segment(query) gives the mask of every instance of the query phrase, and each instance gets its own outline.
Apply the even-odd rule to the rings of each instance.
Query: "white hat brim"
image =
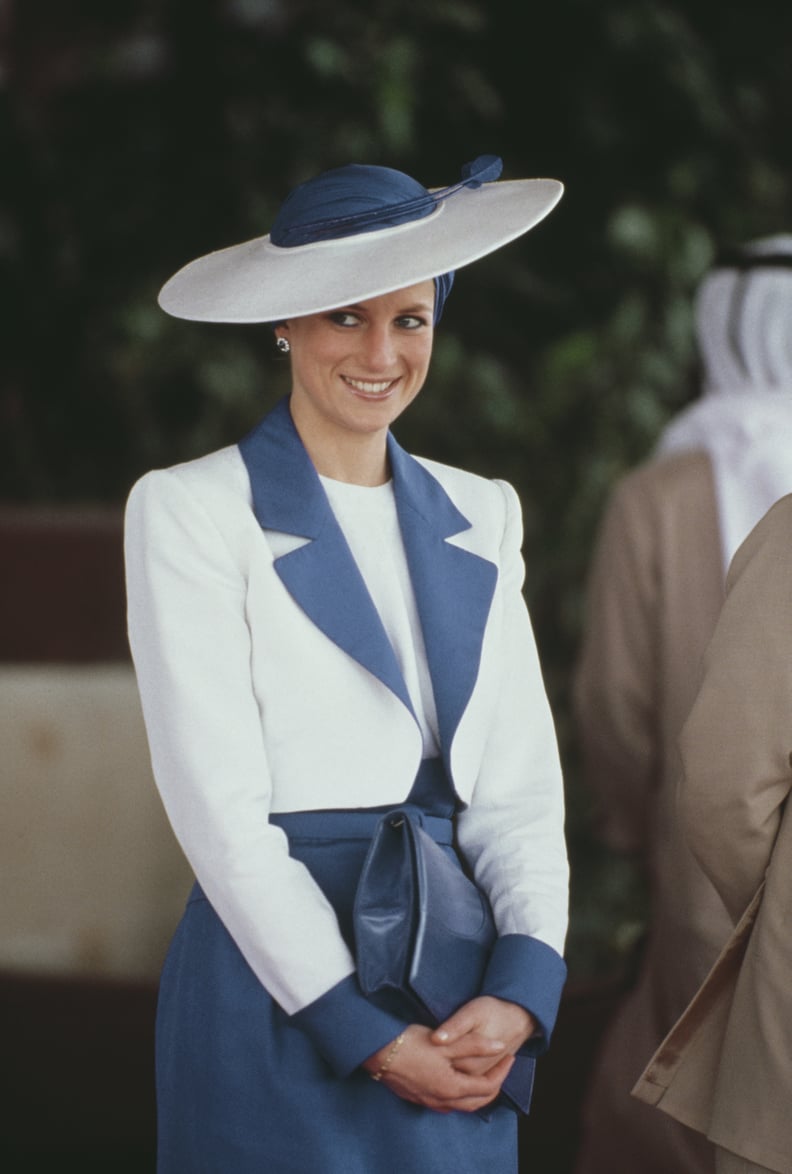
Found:
[[[463,188],[438,204],[429,216],[394,227],[288,248],[273,245],[267,235],[202,256],[179,270],[162,288],[157,301],[168,314],[188,320],[224,323],[274,322],[327,310],[417,284],[473,262],[527,232],[550,212],[563,194],[563,185],[553,178],[489,182],[476,189]]]

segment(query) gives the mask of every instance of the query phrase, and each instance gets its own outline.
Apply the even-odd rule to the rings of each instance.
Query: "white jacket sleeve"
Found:
[[[521,555],[522,527],[519,499],[510,484],[498,482],[506,498],[506,520],[500,549],[499,588],[503,612],[497,647],[491,650],[499,665],[499,693],[479,775],[469,808],[458,817],[459,842],[474,870],[477,881],[488,894],[500,936],[517,934],[535,938],[562,955],[567,925],[568,897],[568,869],[564,831],[563,785],[554,726],[544,686],[529,615],[522,596],[524,566]]]
[[[286,835],[268,822],[271,782],[260,716],[251,681],[251,641],[246,616],[246,584],[218,528],[177,474],[167,470],[147,474],[133,489],[127,506],[126,541],[129,637],[139,685],[155,776],[171,824],[202,888],[261,983],[290,1015],[301,1010],[354,972],[354,961],[340,933],[334,911],[304,866],[289,856]]]

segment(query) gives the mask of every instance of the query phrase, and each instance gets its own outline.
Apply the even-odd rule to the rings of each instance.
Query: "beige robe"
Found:
[[[636,1095],[711,1138],[718,1145],[774,1172],[792,1173],[792,814],[784,814],[792,776],[792,495],[776,504],[737,552],[729,574],[728,597],[706,658],[703,682],[680,742],[684,771],[680,789],[680,816],[692,848],[738,924],[721,955],[690,1006],[657,1051],[635,1089]]]
[[[633,1099],[630,1090],[652,1052],[692,997],[732,928],[723,903],[685,845],[675,814],[675,791],[680,766],[675,742],[697,691],[701,658],[714,628],[723,598],[722,561],[711,467],[707,455],[697,452],[656,460],[630,473],[617,485],[606,510],[590,574],[586,631],[575,682],[575,698],[585,777],[593,793],[600,834],[610,848],[638,856],[647,867],[651,898],[650,926],[639,976],[606,1032],[584,1108],[583,1141],[576,1174],[707,1174],[714,1169],[712,1148],[703,1138]]]

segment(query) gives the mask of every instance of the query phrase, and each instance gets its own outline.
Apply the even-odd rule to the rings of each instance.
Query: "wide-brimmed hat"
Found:
[[[296,187],[283,204],[269,234],[200,257],[179,270],[161,289],[158,303],[170,315],[195,321],[234,323],[276,322],[357,302],[449,273],[482,257],[520,236],[542,220],[560,199],[564,186],[555,179],[498,180],[502,164],[496,156],[483,156],[463,169],[461,182],[446,188],[428,190],[404,173],[383,167],[352,165],[327,172]]]

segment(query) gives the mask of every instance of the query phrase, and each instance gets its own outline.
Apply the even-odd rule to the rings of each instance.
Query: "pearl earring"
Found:
[[[290,353],[290,343],[285,337],[279,336],[276,340],[276,347],[284,355]]]

